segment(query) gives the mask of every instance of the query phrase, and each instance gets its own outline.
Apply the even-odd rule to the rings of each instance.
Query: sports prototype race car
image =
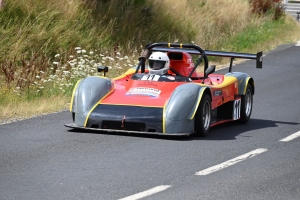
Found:
[[[103,76],[90,76],[78,81],[74,89],[71,101],[70,110],[74,122],[64,126],[77,129],[91,129],[100,131],[168,135],[189,135],[195,133],[201,136],[207,135],[211,127],[223,123],[236,120],[242,123],[247,123],[251,115],[253,104],[253,97],[255,89],[254,80],[248,74],[240,72],[232,72],[233,58],[256,59],[256,68],[262,68],[262,52],[254,54],[214,51],[206,51],[194,44],[152,43],[147,45],[140,55],[138,66],[131,68],[121,76],[111,79],[105,77],[108,68],[99,66],[97,70],[105,75]],[[215,73],[215,65],[209,67],[208,56],[218,56],[230,58],[229,72],[224,75]],[[204,65],[204,71],[199,73],[196,69],[202,61]]]

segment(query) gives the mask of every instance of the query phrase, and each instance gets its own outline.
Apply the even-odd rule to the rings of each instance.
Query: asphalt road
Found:
[[[300,137],[295,136],[293,140],[285,141],[281,140],[300,131],[300,47],[293,46],[282,47],[267,54],[264,58],[263,69],[255,69],[255,61],[249,61],[233,67],[233,71],[242,71],[248,73],[254,77],[256,87],[252,117],[248,124],[242,125],[232,123],[213,127],[206,138],[193,136],[176,138],[144,135],[113,134],[90,132],[77,132],[65,127],[64,124],[71,122],[71,114],[67,112],[60,112],[8,124],[0,125],[0,200],[18,199],[31,200],[63,199],[108,200],[124,199],[131,200],[142,198],[158,200],[165,199],[195,200],[220,199],[224,200],[241,199],[266,199],[279,200],[300,199]],[[225,73],[227,69],[223,69],[218,73]]]

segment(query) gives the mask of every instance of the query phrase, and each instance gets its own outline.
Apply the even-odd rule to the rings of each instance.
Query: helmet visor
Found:
[[[164,68],[164,67],[166,63],[166,61],[156,60],[149,60],[149,65],[150,69],[155,70],[159,70],[163,68]]]

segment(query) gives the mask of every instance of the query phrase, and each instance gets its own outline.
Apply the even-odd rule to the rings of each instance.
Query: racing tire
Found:
[[[195,116],[195,127],[196,135],[203,137],[207,135],[210,129],[211,119],[211,99],[209,95],[205,94],[204,93]]]
[[[75,124],[75,112],[72,112],[72,119]]]
[[[246,124],[249,120],[251,116],[253,104],[253,89],[251,85],[249,83],[247,86],[245,95],[242,95],[241,98],[241,104],[240,119],[237,121],[242,124]]]

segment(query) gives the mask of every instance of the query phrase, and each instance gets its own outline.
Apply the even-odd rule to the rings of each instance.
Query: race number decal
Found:
[[[238,120],[240,118],[241,104],[241,99],[238,99],[234,101],[233,108],[233,120]]]
[[[155,81],[159,81],[157,80],[161,77],[159,75],[151,74],[147,74],[149,75],[144,75],[141,80]]]

